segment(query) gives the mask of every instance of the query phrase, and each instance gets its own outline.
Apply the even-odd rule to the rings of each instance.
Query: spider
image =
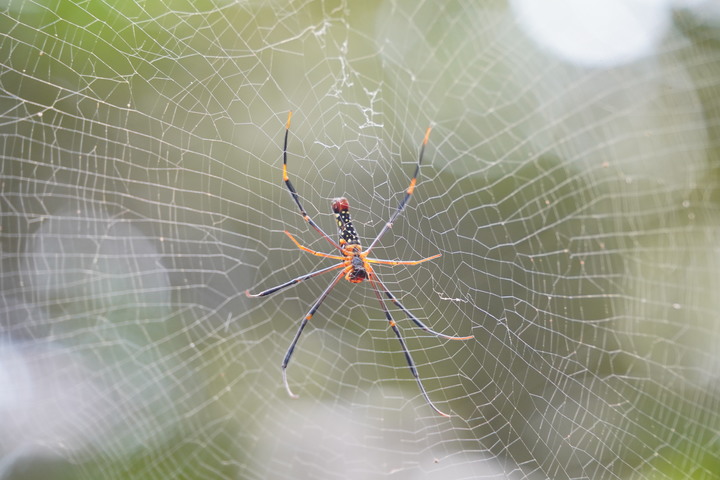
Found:
[[[414,191],[425,147],[429,138],[431,127],[427,128],[420,150],[418,162],[404,197],[388,221],[383,227],[367,249],[363,250],[357,233],[352,223],[349,211],[349,203],[345,196],[333,199],[331,204],[339,229],[339,239],[337,243],[313,221],[302,206],[298,193],[289,178],[287,168],[287,144],[292,112],[289,112],[285,128],[283,152],[283,179],[304,220],[337,250],[339,254],[329,254],[315,251],[302,245],[288,231],[284,232],[299,249],[317,256],[340,261],[341,262],[300,276],[274,287],[255,294],[245,291],[246,296],[255,298],[266,296],[314,277],[336,270],[341,270],[315,302],[302,320],[281,364],[284,385],[291,398],[299,398],[291,390],[288,382],[286,369],[300,337],[305,327],[335,286],[344,278],[352,283],[369,282],[391,327],[399,341],[411,372],[418,384],[420,390],[427,403],[440,415],[450,417],[435,406],[429,397],[423,385],[414,362],[403,337],[384,300],[382,293],[421,329],[436,336],[453,340],[466,340],[474,338],[473,335],[461,337],[452,336],[433,331],[402,305],[395,295],[391,293],[375,272],[373,265],[416,265],[440,257],[440,254],[417,260],[406,261],[400,260],[384,260],[369,257],[370,252],[394,223],[404,209]]]

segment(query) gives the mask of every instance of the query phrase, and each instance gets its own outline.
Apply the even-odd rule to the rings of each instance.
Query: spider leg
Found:
[[[247,297],[255,298],[270,295],[287,287],[292,286],[300,282],[345,266],[343,263],[341,263],[306,274],[300,276],[275,287],[268,289],[256,294],[251,294],[247,289],[245,293]]]
[[[474,335],[460,337],[452,336],[437,332],[431,329],[422,322],[412,313],[405,307],[400,302],[389,290],[381,280],[375,274],[374,279],[388,298],[401,310],[420,328],[425,331],[436,336],[452,340],[468,340],[474,338]]]
[[[423,259],[412,261],[405,261],[387,260],[371,258],[365,258],[365,262],[387,265],[395,266],[396,265],[416,265],[423,262],[427,261],[432,260],[441,256],[441,254],[437,254]]]
[[[409,186],[406,191],[405,196],[388,222],[386,223],[377,236],[372,242],[365,252],[369,253],[372,248],[379,242],[382,237],[393,225],[395,221],[402,212],[414,191],[421,164],[423,157],[426,144],[428,143],[429,137],[432,127],[428,127],[427,129],[420,149],[418,162]]]
[[[302,250],[317,256],[334,259],[339,260],[345,260],[344,256],[335,255],[331,255],[320,252],[315,251],[308,248],[302,245],[287,231],[283,232],[294,242],[296,246]]]
[[[292,342],[287,351],[281,366],[284,385],[288,393],[291,398],[298,398],[298,396],[291,391],[287,378],[286,369],[289,362],[300,337],[306,325],[319,308],[330,292],[345,275],[344,269],[329,285],[316,301],[309,311],[303,319],[297,332]]]
[[[339,250],[342,250],[339,244],[321,229],[309,216],[300,202],[299,195],[290,180],[287,171],[287,149],[290,123],[292,115],[292,111],[290,111],[286,123],[286,130],[284,138],[283,155],[283,179],[293,199],[297,205],[304,220],[332,245]]]
[[[423,396],[428,404],[439,414],[445,417],[451,417],[437,408],[430,399],[421,381],[416,367],[411,355],[396,323],[393,319],[378,289],[376,282],[379,282],[379,278],[373,273],[371,273],[368,278],[371,284],[375,294],[388,321],[399,341],[411,372],[416,380]]]

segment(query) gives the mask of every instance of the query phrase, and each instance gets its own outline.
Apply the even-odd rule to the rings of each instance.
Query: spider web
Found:
[[[4,0],[0,12],[0,95],[2,158],[0,165],[1,472],[2,478],[485,478],[489,479],[718,478],[720,448],[718,159],[720,131],[720,15],[710,2],[603,2],[599,11],[590,0],[558,9],[557,2],[474,2],[85,2]],[[393,308],[431,399],[453,418],[440,418],[425,403],[369,285],[340,282],[309,324],[287,371],[299,400],[290,400],[282,386],[279,365],[302,317],[332,278],[325,275],[263,299],[246,299],[243,291],[265,289],[330,263],[298,250],[282,232],[287,229],[309,248],[329,252],[327,243],[302,221],[281,179],[281,144],[287,110],[294,111],[289,143],[289,172],[311,217],[334,236],[330,198],[347,195],[357,230],[367,246],[391,215],[407,187],[426,127],[434,125],[416,191],[406,211],[373,252],[379,258],[412,260],[440,253],[439,259],[416,266],[377,267],[384,282],[417,317],[434,329],[452,335],[476,335],[471,342],[446,341],[423,333]]]

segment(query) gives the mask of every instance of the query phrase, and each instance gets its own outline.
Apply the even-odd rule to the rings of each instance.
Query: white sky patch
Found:
[[[553,54],[572,63],[593,67],[610,67],[630,62],[654,53],[671,23],[671,2],[660,0],[547,0],[540,2],[533,0],[511,0],[511,6],[521,27],[527,35]]]

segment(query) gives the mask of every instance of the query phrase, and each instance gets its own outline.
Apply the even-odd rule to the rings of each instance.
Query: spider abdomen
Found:
[[[360,243],[357,233],[352,223],[349,211],[349,205],[348,200],[344,197],[340,197],[332,200],[331,206],[336,217],[337,224],[339,229],[340,243],[341,246],[348,245],[359,245]]]

